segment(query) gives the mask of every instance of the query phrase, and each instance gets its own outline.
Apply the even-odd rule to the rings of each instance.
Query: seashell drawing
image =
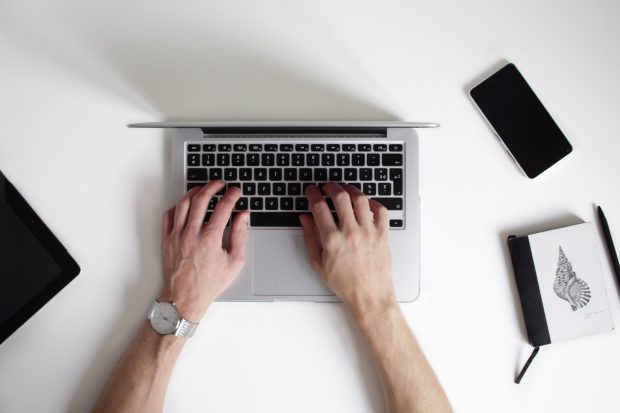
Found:
[[[578,278],[560,245],[559,250],[558,266],[556,272],[556,277],[554,283],[553,288],[558,297],[564,300],[568,301],[574,311],[586,306],[589,302],[591,298],[591,294],[590,289],[586,282]]]

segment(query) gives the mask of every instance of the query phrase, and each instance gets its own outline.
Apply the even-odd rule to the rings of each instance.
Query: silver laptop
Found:
[[[146,123],[129,125],[135,127],[172,128],[172,185],[178,197],[191,188],[213,179],[223,179],[230,185],[240,186],[243,194],[235,209],[250,211],[250,231],[248,240],[246,265],[230,287],[219,297],[219,301],[304,301],[327,302],[339,301],[312,270],[306,252],[298,218],[299,213],[309,213],[304,191],[306,185],[331,181],[350,183],[388,207],[394,282],[398,301],[409,302],[418,298],[420,287],[420,215],[418,173],[418,136],[414,128],[437,127],[430,123],[385,122],[246,122]],[[217,196],[208,207],[210,211],[217,205]]]

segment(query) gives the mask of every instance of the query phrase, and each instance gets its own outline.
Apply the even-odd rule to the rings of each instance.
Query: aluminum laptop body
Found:
[[[188,145],[202,144],[279,142],[295,144],[320,142],[324,143],[337,142],[343,145],[348,141],[358,144],[366,142],[403,145],[404,172],[403,176],[404,204],[400,210],[389,210],[389,218],[402,221],[402,228],[390,228],[390,241],[393,265],[393,277],[397,298],[401,302],[410,302],[418,297],[420,289],[420,210],[418,176],[418,135],[415,128],[436,127],[437,124],[397,122],[358,122],[178,122],[133,124],[132,127],[148,127],[171,128],[172,180],[175,196],[179,198],[186,192],[188,181],[187,173]],[[218,301],[298,301],[335,302],[339,301],[323,283],[310,266],[300,228],[256,227],[250,226],[247,244],[246,264],[229,288],[219,297]]]

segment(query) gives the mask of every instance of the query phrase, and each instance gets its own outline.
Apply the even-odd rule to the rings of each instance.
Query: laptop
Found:
[[[132,124],[131,127],[171,128],[172,134],[172,186],[179,199],[187,190],[213,179],[224,179],[228,185],[241,187],[242,195],[235,210],[250,210],[250,228],[245,266],[227,290],[220,295],[218,301],[298,301],[335,302],[340,301],[313,271],[308,259],[298,217],[299,213],[309,213],[304,191],[307,185],[324,183],[329,181],[349,183],[356,186],[368,196],[383,204],[389,211],[390,237],[393,266],[393,278],[398,302],[411,302],[418,297],[420,289],[420,214],[418,172],[418,136],[415,129],[439,126],[431,123],[353,121],[355,122],[169,122]],[[217,204],[217,196],[208,207],[210,212]]]

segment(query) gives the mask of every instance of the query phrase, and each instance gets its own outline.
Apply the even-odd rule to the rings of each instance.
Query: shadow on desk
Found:
[[[45,7],[35,18],[28,5],[19,2],[6,6],[5,18],[0,12],[0,33],[13,41],[86,81],[152,114],[155,119],[128,119],[128,121],[175,120],[399,120],[393,112],[371,103],[373,93],[384,100],[387,95],[357,61],[353,60],[336,38],[332,38],[309,16],[304,16],[304,33],[316,26],[316,44],[322,44],[322,49],[310,49],[287,41],[279,48],[269,42],[269,36],[249,36],[255,28],[222,25],[212,16],[192,16],[191,23],[182,22],[175,12],[182,13],[186,17],[192,11],[154,2],[147,8],[112,2],[88,3],[71,0],[66,7]]]

